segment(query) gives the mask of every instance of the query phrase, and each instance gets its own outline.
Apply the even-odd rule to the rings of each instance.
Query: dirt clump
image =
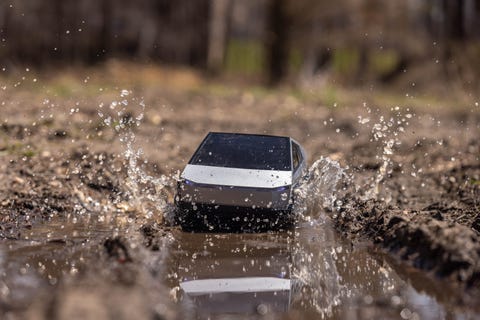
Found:
[[[120,237],[116,237],[114,238],[109,238],[104,241],[104,246],[107,252],[108,256],[115,259],[120,263],[132,262],[132,258],[131,258],[129,253],[127,247],[124,242]]]

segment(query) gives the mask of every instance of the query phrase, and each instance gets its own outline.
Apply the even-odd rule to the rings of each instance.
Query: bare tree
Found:
[[[286,4],[287,0],[270,0],[268,9],[267,38],[267,51],[266,49],[268,68],[268,76],[269,84],[272,85],[278,84],[285,76],[286,72],[288,56],[288,44],[289,22]]]
[[[232,0],[211,0],[210,13],[209,38],[208,57],[208,68],[213,72],[219,72],[223,64],[225,55],[229,26],[228,26],[231,15],[232,5]]]

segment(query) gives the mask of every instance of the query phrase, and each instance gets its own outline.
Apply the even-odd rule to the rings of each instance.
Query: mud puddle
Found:
[[[176,314],[190,315],[192,319],[261,318],[287,319],[308,318],[339,319],[368,319],[372,318],[393,319],[475,319],[480,315],[462,307],[462,295],[447,284],[436,281],[395,261],[368,245],[353,245],[339,236],[328,221],[318,221],[303,223],[292,232],[263,234],[221,234],[187,233],[174,229],[166,235],[168,244],[160,249],[165,257],[149,267],[151,272],[160,274],[154,277],[166,291],[150,293],[177,303],[169,307],[177,309]],[[45,224],[34,226],[17,240],[1,240],[0,245],[1,291],[4,311],[20,311],[41,295],[56,288],[60,282],[66,283],[97,263],[105,239],[119,233],[125,235],[125,229],[119,228],[120,224],[90,219],[88,225],[84,220],[68,223],[63,219],[55,219]],[[156,251],[149,251],[151,256],[145,259],[153,262]]]
[[[222,319],[269,316],[280,319],[314,318],[335,319],[441,319],[471,319],[479,317],[479,313],[466,312],[459,307],[461,294],[456,292],[446,284],[440,284],[415,271],[411,271],[369,246],[354,246],[340,238],[328,221],[304,224],[291,233],[259,234],[199,234],[175,232],[170,248],[170,255],[166,261],[167,266],[166,285],[172,289],[179,304],[196,318]]]
[[[89,216],[84,218],[56,217],[42,224],[35,224],[29,229],[23,231],[19,234],[17,239],[4,239],[0,241],[0,310],[8,316],[9,312],[24,311],[26,306],[30,306],[35,299],[56,289],[61,281],[67,281],[74,278],[80,273],[96,264],[102,239],[125,230],[116,223],[112,223],[96,216]]]

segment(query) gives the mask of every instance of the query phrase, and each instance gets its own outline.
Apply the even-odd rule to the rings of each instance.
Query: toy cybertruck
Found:
[[[295,219],[292,209],[293,205],[293,189],[304,174],[306,169],[305,151],[297,142],[288,137],[231,133],[208,133],[181,174],[175,199],[177,207],[176,220],[185,231],[212,231],[237,232],[288,229],[294,225]]]

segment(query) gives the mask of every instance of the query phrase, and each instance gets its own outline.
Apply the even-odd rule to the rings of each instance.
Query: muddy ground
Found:
[[[188,160],[197,145],[208,131],[249,132],[288,135],[302,143],[309,155],[309,164],[322,156],[338,161],[345,171],[334,208],[325,208],[336,228],[351,241],[370,241],[433,278],[446,279],[469,294],[480,286],[480,108],[474,101],[458,105],[453,101],[430,102],[421,98],[380,104],[370,90],[330,105],[310,88],[304,94],[288,89],[270,90],[211,82],[191,72],[135,67],[108,66],[99,71],[86,70],[71,72],[67,76],[45,75],[27,75],[26,80],[19,81],[13,76],[2,79],[5,89],[0,92],[1,109],[0,138],[0,238],[14,245],[29,239],[29,232],[38,225],[57,219],[69,223],[93,220],[115,226],[113,235],[98,235],[86,242],[48,236],[34,241],[69,248],[72,255],[87,248],[89,259],[79,259],[74,274],[62,275],[41,295],[27,301],[12,298],[8,291],[8,275],[3,274],[0,307],[3,316],[31,318],[71,318],[96,315],[129,318],[155,299],[153,315],[158,318],[182,318],[181,312],[169,307],[173,301],[159,300],[140,290],[156,276],[144,261],[146,252],[161,252],[161,243],[175,227],[171,225],[168,216],[175,176]],[[129,165],[126,142],[131,141],[132,150],[142,150],[137,162]],[[161,186],[151,179],[140,181],[143,175],[164,179]],[[83,309],[77,304],[78,298],[92,301]],[[128,244],[136,241],[142,247],[133,249]],[[166,288],[159,287],[157,292],[167,292]],[[139,317],[152,317],[152,312]]]

